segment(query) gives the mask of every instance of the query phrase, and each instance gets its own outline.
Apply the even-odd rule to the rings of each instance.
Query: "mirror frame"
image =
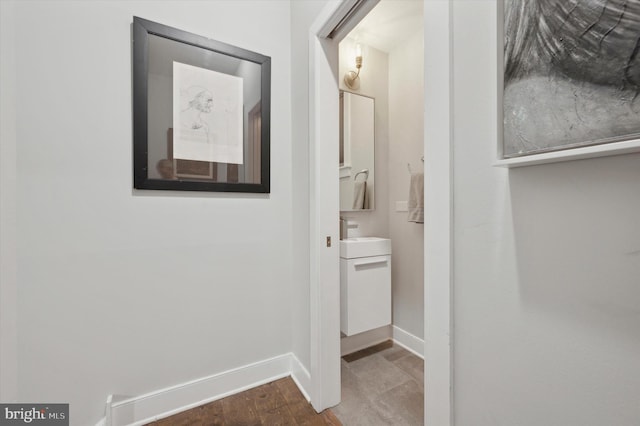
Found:
[[[344,209],[340,208],[340,212],[368,212],[375,211],[376,199],[375,192],[376,188],[375,181],[376,170],[375,166],[376,158],[376,133],[375,129],[376,123],[376,101],[375,97],[370,96],[341,89],[339,93],[341,99],[340,106],[340,150],[343,151],[344,147],[343,136],[344,138],[344,115],[343,98],[344,94],[356,95],[363,98],[371,99],[373,102],[373,138],[372,142],[373,154],[373,173],[370,173],[374,178],[373,200],[372,207],[367,209]],[[339,170],[345,165],[339,163]],[[340,151],[339,156],[344,159],[343,154]],[[339,179],[342,179],[342,172],[340,172]],[[352,177],[351,173],[349,177]]]

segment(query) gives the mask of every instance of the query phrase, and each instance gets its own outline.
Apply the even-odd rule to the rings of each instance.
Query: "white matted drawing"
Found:
[[[243,164],[243,82],[242,78],[173,61],[173,126],[174,130],[173,149],[173,158],[179,159],[238,164]]]

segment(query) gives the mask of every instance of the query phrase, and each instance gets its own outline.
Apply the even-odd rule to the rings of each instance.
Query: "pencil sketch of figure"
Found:
[[[174,127],[173,154],[174,159],[243,164],[243,78],[208,69],[173,61],[173,123]]]
[[[183,130],[189,137],[195,141],[210,142],[209,126],[202,116],[204,114],[210,114],[213,108],[213,95],[206,88],[198,86],[194,86],[181,90],[182,98],[187,101],[185,106],[181,109],[180,116],[181,126]]]

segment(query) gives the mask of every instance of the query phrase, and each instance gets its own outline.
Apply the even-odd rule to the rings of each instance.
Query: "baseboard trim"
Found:
[[[341,340],[341,357],[375,345],[391,339],[397,344],[411,352],[424,360],[424,340],[417,337],[394,325],[391,325],[361,333],[353,336],[343,337]]]
[[[342,337],[340,342],[341,348],[341,356],[344,356],[392,339],[392,331],[391,326],[384,326],[379,328],[360,333],[352,336]]]
[[[424,347],[425,343],[424,340],[417,337],[394,325],[392,328],[393,339],[395,343],[413,353],[420,358],[424,359]]]
[[[309,392],[311,385],[310,373],[292,352],[209,376],[134,397],[109,396],[106,406],[106,416],[97,424],[107,426],[140,426],[261,385],[290,375],[305,398],[310,401]],[[351,353],[392,338],[395,343],[424,359],[424,341],[417,337],[395,326],[378,329],[373,334],[362,336],[362,341],[353,341],[354,345],[347,351]]]
[[[289,353],[209,376],[116,402],[107,405],[107,409],[105,426],[138,426],[160,419],[165,418],[178,413],[243,391],[291,375],[305,397],[309,399],[307,391],[310,386],[310,375],[294,354]]]
[[[291,362],[291,376],[293,380],[307,401],[311,400],[309,393],[309,391],[311,388],[311,376],[309,372],[294,354],[290,352]]]

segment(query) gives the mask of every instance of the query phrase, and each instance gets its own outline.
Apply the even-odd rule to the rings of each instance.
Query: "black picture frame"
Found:
[[[133,171],[134,189],[223,192],[270,193],[270,100],[271,58],[257,53],[134,16],[132,33],[133,53]],[[237,139],[242,142],[242,162],[232,163],[179,159],[173,158],[173,114],[174,108],[172,74],[176,61],[191,67],[242,78],[237,80],[243,89],[239,92],[243,104],[234,117],[243,120],[237,128],[243,132]]]

